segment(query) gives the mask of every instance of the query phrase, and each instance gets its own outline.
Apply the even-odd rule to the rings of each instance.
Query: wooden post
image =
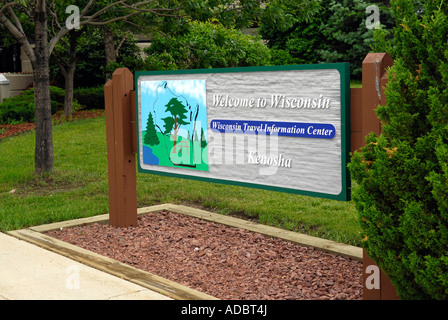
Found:
[[[366,253],[365,249],[363,249],[363,300],[399,300],[396,290],[389,278],[376,264]]]
[[[137,226],[137,205],[136,182],[136,159],[134,151],[133,132],[132,115],[136,113],[131,110],[136,108],[131,102],[131,94],[134,84],[132,72],[125,68],[119,68],[113,74],[112,79],[107,82],[105,86],[106,131],[107,139],[108,169],[109,187],[109,224],[116,227],[124,227]]]
[[[355,110],[351,110],[352,118],[352,132],[358,134],[352,144],[352,152],[365,144],[365,138],[370,132],[374,132],[378,136],[381,132],[381,124],[374,110],[381,104],[383,105],[387,102],[384,92],[384,87],[387,83],[387,68],[393,65],[393,61],[389,54],[385,53],[369,53],[363,62],[362,85],[362,90],[352,89],[352,97],[351,106],[355,106]],[[367,254],[363,249],[363,296],[364,300],[398,300],[396,290],[392,283],[385,273],[381,271],[372,259]]]
[[[389,54],[385,53],[369,53],[363,61],[362,84],[362,88],[351,88],[351,152],[356,151],[365,144],[365,138],[369,133],[373,132],[377,135],[381,133],[381,124],[376,114],[375,110],[380,104],[384,105],[386,102],[384,91],[384,87],[387,83],[387,68],[393,65],[393,61]]]
[[[352,88],[351,91],[350,114],[351,128],[351,134],[350,138],[351,142],[351,152],[358,150],[363,146],[365,142],[362,130],[362,88]]]
[[[364,60],[362,66],[362,137],[366,137],[371,131],[378,135],[381,131],[381,125],[377,117],[375,110],[379,105],[385,103],[384,91],[381,85],[387,83],[384,81],[387,68],[393,65],[392,59],[388,53],[369,53]]]

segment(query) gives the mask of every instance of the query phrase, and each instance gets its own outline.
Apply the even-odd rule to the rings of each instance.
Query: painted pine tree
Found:
[[[160,143],[159,139],[157,136],[157,134],[155,126],[153,117],[151,113],[151,111],[148,116],[146,128],[146,132],[144,140],[144,144],[152,146],[157,145]]]

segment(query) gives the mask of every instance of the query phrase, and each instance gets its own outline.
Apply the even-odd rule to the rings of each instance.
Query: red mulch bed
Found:
[[[80,111],[73,113],[72,117],[66,118],[61,111],[60,111],[53,115],[53,123],[54,125],[66,122],[74,121],[91,118],[99,117],[105,114],[105,110],[83,110],[85,111]],[[0,125],[0,140],[5,139],[3,138],[9,137],[25,132],[30,131],[35,129],[35,123],[21,123],[19,124],[12,124]]]
[[[351,259],[260,234],[171,212],[158,212],[138,217],[138,227],[117,228],[107,225],[93,224],[51,231],[48,235],[146,271],[224,300],[361,300],[363,291],[362,282],[362,263]]]

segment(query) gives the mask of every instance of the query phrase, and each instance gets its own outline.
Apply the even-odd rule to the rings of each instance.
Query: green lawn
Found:
[[[362,81],[358,80],[351,80],[351,88],[362,88]]]
[[[34,166],[34,131],[0,141],[0,230],[4,231],[17,229],[29,226],[108,213],[107,151],[106,146],[105,121],[103,116],[99,118],[66,123],[54,127],[55,174],[37,177],[33,174]],[[322,199],[255,189],[173,178],[141,173],[137,173],[137,193],[139,207],[168,202],[198,206],[215,212],[253,218],[262,223],[350,244],[360,245],[360,229],[357,219],[357,214],[353,203]]]

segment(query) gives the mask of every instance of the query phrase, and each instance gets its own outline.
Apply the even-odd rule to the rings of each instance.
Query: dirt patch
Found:
[[[90,179],[80,175],[79,176],[72,174],[74,173],[56,172],[58,173],[46,174],[39,176],[33,176],[25,182],[17,187],[15,193],[20,196],[27,196],[31,194],[37,195],[44,196],[60,192],[65,192],[76,189],[82,188],[90,183],[95,181],[94,179]]]
[[[117,228],[106,225],[94,224],[52,231],[47,234],[61,240],[108,257],[224,300],[362,300],[362,263],[351,259],[305,247],[283,240],[251,232],[244,229],[231,227],[171,212],[165,211],[147,214],[138,218],[139,227]]]

